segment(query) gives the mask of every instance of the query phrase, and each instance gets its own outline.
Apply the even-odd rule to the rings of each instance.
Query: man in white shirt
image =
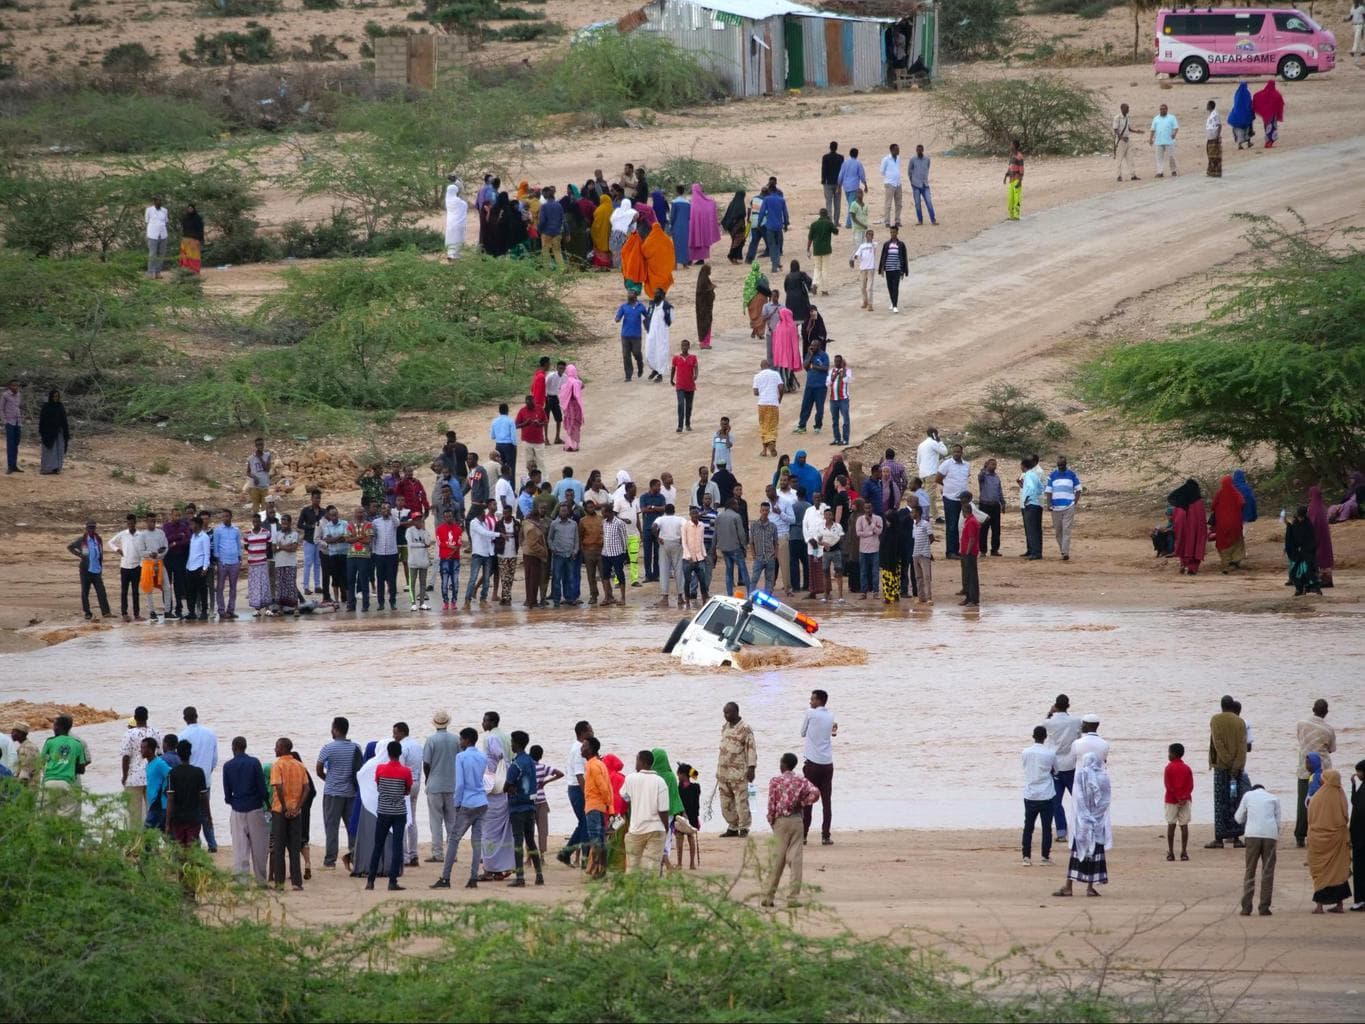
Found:
[[[1135,130],[1131,125],[1128,104],[1123,102],[1120,106],[1120,113],[1114,117],[1112,127],[1115,145],[1114,152],[1117,168],[1117,181],[1123,182],[1123,166],[1127,163],[1130,180],[1138,180],[1130,148],[1131,137]]]
[[[198,723],[197,709],[193,706],[186,706],[183,711],[185,726],[177,736],[180,741],[188,741],[191,745],[190,763],[202,770],[210,788],[218,762],[218,741],[214,731]],[[211,812],[211,802],[205,802],[202,825],[202,834],[209,853],[217,853],[217,846]]]
[[[1365,53],[1365,0],[1358,0],[1353,5],[1346,19],[1353,27],[1353,40],[1350,52],[1353,57],[1358,57]]]
[[[656,517],[652,526],[659,551],[659,579],[661,595],[660,607],[668,607],[671,588],[675,586],[680,608],[684,599],[685,590],[683,578],[682,532],[687,520],[676,514],[676,508],[671,502],[665,505],[664,514]]]
[[[962,504],[958,496],[970,489],[970,476],[971,464],[963,459],[963,445],[957,444],[952,447],[951,459],[939,463],[937,478],[941,491],[946,522],[945,533],[945,558],[955,561],[959,555],[960,529],[959,522],[962,512]]]
[[[898,144],[891,144],[888,153],[881,162],[881,171],[884,187],[884,211],[883,222],[889,226],[896,226],[900,224],[902,201],[902,172]],[[892,214],[894,205],[894,219]]]
[[[642,750],[637,753],[635,771],[626,777],[621,788],[621,798],[628,805],[629,825],[625,838],[625,847],[628,873],[658,875],[662,863],[670,809],[669,791],[666,781],[652,770],[653,756],[650,751]]]
[[[1041,860],[1044,865],[1051,865],[1052,826],[1054,791],[1054,778],[1057,762],[1057,753],[1044,744],[1049,735],[1046,726],[1040,725],[1033,729],[1033,743],[1022,751],[1021,760],[1024,777],[1023,793],[1025,818],[1022,840],[1023,864],[1031,867],[1032,842],[1035,818],[1042,822]]]
[[[1072,791],[1077,760],[1073,745],[1081,730],[1082,723],[1080,719],[1069,714],[1069,697],[1065,694],[1059,694],[1042,725],[1048,734],[1047,746],[1055,752],[1053,813],[1058,841],[1065,840],[1067,835],[1067,821],[1063,802],[1065,794]]]
[[[153,197],[152,205],[145,209],[144,214],[148,252],[147,273],[150,278],[160,278],[162,270],[162,263],[165,257],[168,235],[168,211],[163,204],[162,197]]]
[[[948,454],[948,449],[939,438],[939,433],[935,427],[929,425],[926,438],[917,447],[917,471],[930,498],[929,513],[938,522],[943,522],[942,516],[938,514],[934,504],[935,489],[941,459]]]
[[[1096,753],[1102,762],[1107,765],[1107,759],[1110,748],[1110,744],[1098,735],[1100,720],[1098,714],[1087,714],[1081,718],[1080,734],[1072,743],[1072,751],[1076,764],[1082,764],[1087,753]]]
[[[838,725],[831,710],[827,708],[828,696],[825,690],[817,689],[811,692],[810,707],[803,720],[801,734],[804,740],[804,755],[803,774],[819,791],[822,810],[822,845],[832,845],[831,830],[831,799],[833,768],[832,738],[838,735]],[[812,820],[813,804],[803,807],[803,843],[808,836]]]
[[[772,368],[769,360],[765,359],[760,362],[760,370],[753,378],[752,387],[753,393],[758,399],[757,406],[759,433],[762,446],[761,456],[777,457],[776,443],[779,423],[779,406],[784,392],[782,375]]]
[[[878,251],[874,243],[874,232],[869,227],[864,234],[862,241],[857,244],[849,262],[849,266],[858,270],[860,278],[862,302],[860,308],[870,311],[873,307],[872,301],[873,287],[877,275]]]
[[[164,588],[166,581],[163,559],[168,549],[168,543],[165,533],[157,524],[157,516],[150,512],[145,518],[145,529],[138,533],[137,539],[141,548],[141,560],[139,586],[147,605],[149,621],[157,621],[158,617],[155,608],[155,596],[159,591],[163,597],[163,614],[168,610]]]
[[[124,622],[141,621],[140,590],[142,547],[137,528],[135,515],[126,516],[126,529],[115,535],[109,542],[108,547],[120,555],[121,614]],[[129,596],[131,592],[132,598],[132,620],[129,615]]]
[[[1271,910],[1278,837],[1281,825],[1281,810],[1279,800],[1258,784],[1246,792],[1234,814],[1235,822],[1245,826],[1243,837],[1246,847],[1244,885],[1241,906],[1241,916],[1251,916],[1257,865],[1261,864],[1261,893],[1259,903],[1259,915],[1271,916]]]
[[[1221,141],[1222,121],[1216,106],[1216,101],[1212,100],[1207,101],[1206,136],[1206,153],[1207,157],[1206,176],[1220,178],[1222,161],[1222,145]]]

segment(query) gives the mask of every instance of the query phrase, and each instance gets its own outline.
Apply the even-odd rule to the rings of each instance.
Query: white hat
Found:
[[[1086,724],[1091,724],[1098,725],[1100,722],[1100,717],[1096,714],[1087,714],[1082,718],[1082,722]]]
[[[449,712],[443,709],[436,711],[433,716],[433,724],[439,727],[447,726],[451,719]]]

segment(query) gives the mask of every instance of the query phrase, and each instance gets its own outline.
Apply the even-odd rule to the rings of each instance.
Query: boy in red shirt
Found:
[[[518,462],[529,470],[532,464],[539,468],[543,465],[539,455],[539,449],[545,447],[547,418],[543,405],[538,407],[535,395],[526,395],[525,404],[518,412],[514,422],[520,434],[520,446],[518,450]]]
[[[1182,760],[1185,750],[1181,743],[1172,743],[1168,749],[1168,763],[1164,771],[1165,797],[1165,819],[1167,823],[1168,853],[1166,860],[1175,861],[1174,838],[1177,823],[1181,832],[1181,849],[1180,860],[1188,861],[1188,836],[1194,783],[1192,769]]]
[[[677,410],[677,433],[692,429],[690,421],[699,372],[699,363],[696,356],[690,354],[690,341],[684,338],[681,343],[681,353],[673,357],[671,362],[670,381],[675,390]]]
[[[442,523],[436,527],[443,610],[448,611],[458,603],[458,597],[462,527],[455,522],[453,510],[447,509],[444,514]]]
[[[980,599],[977,561],[980,554],[980,525],[974,513],[971,492],[963,491],[960,496],[964,524],[962,528],[958,554],[961,568],[963,600],[959,604],[968,607],[978,607]]]

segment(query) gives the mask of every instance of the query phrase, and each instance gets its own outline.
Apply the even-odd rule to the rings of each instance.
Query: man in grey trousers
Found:
[[[425,776],[427,800],[431,833],[431,850],[427,863],[444,863],[447,836],[454,842],[456,818],[456,808],[454,803],[456,758],[460,750],[457,736],[449,732],[450,713],[442,708],[434,713],[432,721],[436,731],[427,737],[422,750],[423,771]]]
[[[325,837],[324,868],[335,868],[339,847],[339,825],[345,822],[348,834],[348,849],[343,861],[350,871],[354,840],[350,830],[349,820],[357,796],[356,775],[362,761],[361,749],[347,738],[349,723],[345,717],[337,716],[333,721],[331,729],[332,740],[320,750],[316,766],[316,776],[325,783],[322,794]]]

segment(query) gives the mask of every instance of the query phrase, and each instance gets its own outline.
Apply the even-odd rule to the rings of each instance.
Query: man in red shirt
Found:
[[[1180,827],[1182,845],[1180,857],[1181,861],[1188,861],[1188,838],[1194,782],[1192,770],[1182,759],[1185,752],[1183,744],[1173,742],[1168,749],[1168,763],[1164,771],[1165,797],[1165,817],[1167,824],[1168,852],[1167,861],[1175,861],[1174,838],[1177,823]]]
[[[519,410],[514,423],[520,434],[520,445],[518,451],[518,462],[529,469],[533,464],[538,468],[543,466],[536,449],[546,443],[545,428],[548,420],[543,402],[538,406],[534,394],[526,396],[524,407]]]
[[[547,375],[550,365],[550,360],[548,356],[543,356],[539,359],[537,369],[532,379],[531,392],[535,407],[543,414],[546,409],[547,387]]]
[[[461,540],[463,530],[455,520],[453,510],[448,508],[444,511],[443,520],[436,529],[443,610],[448,611],[458,603]]]
[[[960,498],[963,520],[959,550],[961,569],[963,599],[960,604],[967,607],[979,607],[980,597],[977,563],[980,552],[980,524],[975,517],[972,505],[972,493],[963,491]]]
[[[684,338],[681,343],[681,353],[672,358],[670,377],[670,383],[675,389],[677,405],[677,432],[682,433],[684,429],[691,431],[690,420],[699,372],[699,364],[696,356],[690,354],[690,342]]]
[[[369,867],[366,889],[372,890],[383,854],[391,833],[392,837],[388,890],[401,891],[405,888],[397,883],[403,866],[403,834],[407,820],[407,796],[412,791],[413,779],[411,770],[401,762],[402,746],[397,740],[389,742],[386,749],[389,759],[375,768],[375,778],[378,791],[376,832]]]
[[[408,509],[415,514],[420,513],[424,518],[430,511],[430,506],[424,486],[415,478],[412,466],[404,466],[403,475],[397,486],[397,495],[404,500]]]

